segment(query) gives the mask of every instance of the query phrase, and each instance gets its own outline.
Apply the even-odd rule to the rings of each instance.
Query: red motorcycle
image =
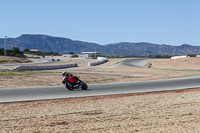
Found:
[[[69,76],[66,82],[65,83],[65,87],[69,90],[77,89],[82,88],[82,90],[87,90],[88,87],[87,84],[79,79],[80,77],[73,76]]]

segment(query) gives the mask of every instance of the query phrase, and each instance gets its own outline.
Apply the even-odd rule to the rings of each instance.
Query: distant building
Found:
[[[30,49],[30,52],[33,53],[42,53],[42,50],[36,49]]]
[[[62,57],[67,58],[72,58],[73,54],[62,54]],[[78,56],[78,58],[88,58],[88,56],[87,55],[77,54]]]
[[[87,56],[87,58],[93,58],[102,53],[96,52],[81,52],[82,54],[86,54]]]
[[[73,55],[77,55],[78,57],[75,58],[79,58],[85,59],[90,58],[97,58],[97,56],[101,53],[97,52],[81,52],[81,54],[68,54],[64,53],[62,54],[62,58],[74,58]]]

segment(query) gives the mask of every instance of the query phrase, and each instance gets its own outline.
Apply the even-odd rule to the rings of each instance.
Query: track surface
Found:
[[[98,96],[106,95],[127,94],[132,93],[151,92],[160,91],[173,90],[184,89],[195,88],[199,88],[200,86],[200,76],[192,76],[194,77],[181,78],[162,80],[146,81],[136,82],[122,83],[98,84],[94,84],[88,85],[88,90],[84,91],[80,89],[72,91],[67,90],[64,86],[50,87],[45,87],[23,88],[16,88],[4,89],[0,89],[0,103],[11,102],[25,101],[42,100],[52,99],[73,98],[81,97]],[[137,66],[140,64],[136,63],[130,63],[129,61],[129,64]],[[138,60],[137,60],[136,62],[142,62]],[[124,65],[124,63],[121,64]],[[141,64],[140,67],[142,67]]]
[[[120,65],[134,67],[143,67],[152,60],[150,59],[143,58],[140,58],[136,59],[128,59],[122,62]]]
[[[89,85],[89,89],[85,91],[84,91],[80,89],[72,91],[67,90],[64,86],[53,87],[49,87],[27,88],[0,89],[0,102],[9,102],[24,101],[41,100],[50,99],[71,98],[81,97],[96,96],[105,95],[124,94],[133,93],[148,92],[163,91],[170,90],[185,89],[192,88],[196,88],[200,87],[200,76],[197,76],[193,77],[181,78],[175,79],[161,80],[149,81],[135,82],[111,84],[93,84]]]

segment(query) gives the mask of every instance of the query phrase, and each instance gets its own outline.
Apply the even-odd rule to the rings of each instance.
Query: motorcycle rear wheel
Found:
[[[88,87],[87,84],[82,84],[82,90],[87,90]]]

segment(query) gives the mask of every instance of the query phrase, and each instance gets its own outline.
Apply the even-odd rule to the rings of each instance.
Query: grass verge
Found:
[[[8,62],[8,60],[0,60],[0,64],[2,62]]]
[[[0,71],[0,76],[22,76],[29,75],[33,75],[33,72],[27,71]]]

